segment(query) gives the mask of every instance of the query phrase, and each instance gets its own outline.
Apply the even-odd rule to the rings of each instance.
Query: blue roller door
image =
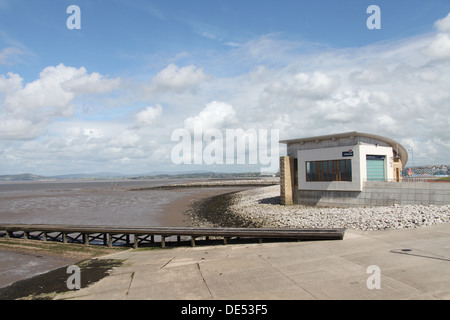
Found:
[[[367,180],[370,181],[384,181],[385,179],[385,165],[384,156],[369,156],[369,154],[366,158],[367,176]]]

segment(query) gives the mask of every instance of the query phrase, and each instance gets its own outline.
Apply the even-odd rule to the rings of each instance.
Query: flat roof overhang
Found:
[[[408,153],[406,149],[399,143],[391,139],[381,136],[372,134],[353,131],[354,132],[350,132],[334,134],[318,136],[286,140],[280,140],[279,142],[287,145],[297,143],[311,142],[323,140],[329,140],[343,138],[360,137],[364,137],[373,139],[381,141],[386,143],[390,145],[396,151],[402,162],[402,166],[404,167],[408,160]]]

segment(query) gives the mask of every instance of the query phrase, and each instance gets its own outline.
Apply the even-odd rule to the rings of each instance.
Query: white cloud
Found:
[[[202,111],[200,111],[198,115],[185,119],[184,124],[185,128],[192,130],[194,129],[197,123],[201,123],[203,127],[203,130],[214,129],[223,129],[229,126],[231,126],[237,123],[236,112],[232,106],[223,102],[213,101],[208,103]]]
[[[27,119],[17,119],[5,116],[0,115],[0,139],[9,140],[26,140],[34,138],[41,135],[44,131],[44,126],[40,123],[34,123]]]
[[[340,79],[338,75],[334,74],[330,74],[320,71],[316,71],[309,73],[304,72],[296,73],[284,73],[267,80],[267,84],[262,90],[258,98],[259,109],[264,110],[271,110],[277,113],[282,112],[288,112],[293,109],[298,110],[304,110],[311,107],[317,101],[331,98],[333,93],[340,87]]]
[[[437,35],[436,35],[429,45],[424,51],[425,53],[434,58],[439,59],[446,59],[450,58],[450,34],[441,33]]]
[[[20,111],[30,110],[42,108],[51,108],[56,114],[60,115],[71,114],[73,105],[70,104],[77,95],[93,93],[103,93],[117,88],[119,83],[118,79],[106,80],[96,72],[89,75],[84,67],[79,68],[69,67],[60,64],[55,67],[51,66],[44,69],[40,74],[39,79],[25,85],[25,87],[19,89],[17,85],[19,83],[17,75],[8,74],[10,80],[15,82],[15,92],[7,91],[4,104],[10,110],[16,113]]]
[[[294,77],[293,90],[297,92],[298,95],[309,98],[320,99],[327,97],[340,85],[340,81],[338,76],[330,76],[320,71],[316,71],[311,74],[303,73],[296,74]]]
[[[82,68],[73,70],[73,75],[70,79],[66,81],[61,83],[61,87],[65,90],[77,94],[93,94],[109,92],[118,88],[120,84],[120,80],[116,78],[117,79],[104,79],[104,77],[98,73],[94,73],[88,74],[85,68],[81,67]]]
[[[127,130],[123,131],[118,135],[112,138],[108,143],[108,145],[117,148],[121,150],[124,148],[139,148],[139,144],[141,141],[141,137],[138,133],[138,132],[131,130]]]
[[[118,88],[120,79],[106,79],[98,73],[88,74],[84,66],[78,69],[60,64],[56,66],[46,67],[40,74],[38,79],[23,86],[23,80],[19,75],[12,73],[0,76],[0,92],[4,93],[3,110],[0,114],[4,126],[0,134],[0,139],[19,139],[36,137],[42,134],[42,129],[49,122],[58,117],[68,118],[73,116],[75,107],[74,99],[84,94],[95,94],[104,93]],[[6,124],[18,123],[14,129]]]
[[[437,20],[435,24],[436,27],[439,32],[450,32],[450,12],[445,18]]]
[[[436,21],[435,25],[438,32],[431,40],[429,45],[422,51],[427,55],[433,58],[438,59],[450,59],[450,13],[444,18]]]
[[[91,129],[83,129],[81,130],[81,134],[85,136],[87,140],[88,141],[92,139],[98,139],[103,137],[103,133],[99,130],[90,128]]]
[[[136,119],[138,123],[144,125],[148,125],[153,124],[158,117],[161,116],[163,110],[160,104],[155,107],[149,106],[144,110],[141,111],[136,115]]]
[[[7,95],[14,93],[18,91],[22,88],[22,83],[23,79],[17,74],[15,74],[10,72],[8,73],[6,78],[5,75],[0,75],[0,92],[2,92]]]
[[[159,72],[152,80],[150,87],[150,92],[163,91],[172,91],[180,93],[189,90],[195,90],[201,83],[209,78],[204,72],[202,68],[198,68],[193,65],[186,66],[181,68],[173,64],[169,64],[166,68]]]
[[[353,72],[349,74],[349,78],[353,83],[366,85],[382,83],[385,82],[387,77],[389,77],[389,72],[385,65],[379,64],[372,67],[367,68],[363,70]]]

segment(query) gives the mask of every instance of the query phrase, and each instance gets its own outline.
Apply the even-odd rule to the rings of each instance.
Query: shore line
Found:
[[[265,186],[216,196],[194,202],[186,214],[190,216],[192,222],[195,226],[220,227],[251,227],[280,228],[290,227],[301,228],[342,228],[366,231],[371,230],[389,230],[415,228],[450,222],[450,205],[408,205],[378,206],[358,208],[353,207],[345,208],[296,205],[288,206],[280,205],[279,186]]]

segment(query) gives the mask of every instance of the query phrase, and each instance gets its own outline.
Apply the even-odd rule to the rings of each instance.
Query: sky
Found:
[[[191,171],[239,172],[258,171],[264,165],[263,154],[257,153],[242,163],[226,154],[221,162],[220,156],[230,144],[226,132],[253,132],[249,144],[273,148],[269,138],[289,139],[353,131],[377,134],[396,140],[409,150],[409,165],[450,164],[450,0],[406,1],[352,0],[348,1],[252,0],[241,1],[193,0],[146,1],[142,0],[38,0],[0,0],[0,174],[32,173],[42,175],[106,172],[142,174],[158,171],[170,172]],[[180,145],[188,146],[186,135],[190,138],[191,162],[179,163]],[[271,155],[283,155],[286,147],[277,144]],[[200,146],[194,142],[201,126],[204,140]],[[213,148],[216,161],[210,164],[206,157]],[[367,10],[372,5],[377,5],[379,15]],[[376,20],[380,28],[369,28]],[[67,10],[75,4],[80,11]]]

